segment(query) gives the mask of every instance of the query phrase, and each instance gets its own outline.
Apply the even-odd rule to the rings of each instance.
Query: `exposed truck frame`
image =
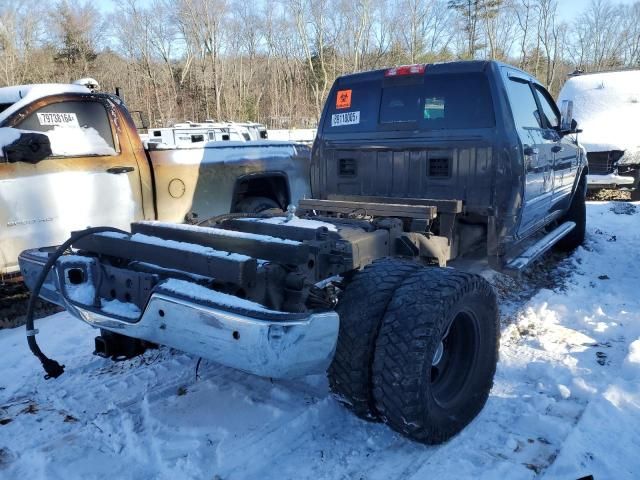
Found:
[[[434,67],[426,74],[424,66],[401,67],[409,73],[405,78],[387,79],[401,70],[371,72],[337,79],[326,104],[312,156],[312,188],[319,198],[302,200],[284,216],[221,215],[195,225],[176,225],[160,222],[135,222],[129,231],[82,231],[74,233],[65,246],[24,251],[20,257],[21,270],[28,286],[102,332],[96,340],[96,353],[111,357],[134,354],[150,342],[171,346],[255,374],[279,378],[329,371],[330,387],[359,417],[382,419],[401,433],[422,442],[439,443],[456,434],[478,414],[489,396],[498,357],[499,327],[496,295],[483,277],[450,267],[469,259],[488,259],[493,268],[516,273],[554,245],[574,249],[584,238],[585,166],[567,132],[556,132],[567,176],[556,192],[533,198],[526,193],[529,183],[541,185],[540,170],[528,165],[528,146],[518,135],[503,86],[510,80],[504,66],[493,62],[461,62]],[[333,102],[340,106],[339,92],[366,81],[389,86],[426,85],[443,79],[431,76],[451,73],[457,76],[485,75],[491,85],[495,123],[481,131],[435,132],[343,134],[333,128]],[[448,160],[446,177],[430,178],[432,158],[440,169]],[[411,184],[409,165],[412,161],[427,175]],[[527,76],[518,79],[518,88],[525,84],[534,102],[534,80]],[[349,101],[358,102],[355,87]]]

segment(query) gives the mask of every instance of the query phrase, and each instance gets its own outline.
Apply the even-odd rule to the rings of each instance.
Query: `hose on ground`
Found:
[[[56,378],[60,376],[64,371],[64,366],[46,356],[41,350],[35,338],[37,331],[34,327],[34,312],[35,304],[39,296],[40,291],[49,273],[58,259],[74,243],[86,236],[93,234],[107,232],[112,232],[128,234],[126,231],[111,227],[93,227],[85,230],[73,233],[70,238],[61,245],[49,256],[48,260],[41,271],[32,289],[27,308],[26,319],[26,327],[27,339],[30,350],[40,361],[46,373],[45,379]]]

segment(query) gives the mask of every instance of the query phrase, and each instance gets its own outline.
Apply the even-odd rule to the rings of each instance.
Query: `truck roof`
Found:
[[[39,99],[47,96],[65,93],[92,93],[86,86],[72,84],[30,84],[26,85],[20,85],[0,88],[0,123],[11,114],[23,106]]]
[[[515,67],[498,61],[478,60],[470,60],[468,61],[457,61],[430,63],[424,64],[426,66],[425,73],[451,73],[480,72],[485,71],[490,64],[495,64],[501,66],[507,66],[519,70]],[[350,74],[339,77],[337,81],[354,79],[363,80],[378,78],[393,66],[388,68],[380,69]],[[525,72],[522,71],[524,75],[531,76]]]
[[[4,87],[0,87],[0,104],[11,104],[20,100],[26,96],[31,92],[40,92],[41,96],[70,92],[86,93],[90,91],[88,88],[82,85],[72,84],[28,84],[24,85]]]

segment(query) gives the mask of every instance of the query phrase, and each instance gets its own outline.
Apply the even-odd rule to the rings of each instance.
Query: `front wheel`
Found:
[[[396,291],[387,309],[377,341],[373,366],[373,394],[377,409],[387,424],[397,431],[415,440],[430,444],[442,443],[463,429],[483,408],[492,386],[498,357],[499,337],[499,324],[496,297],[490,285],[482,277],[453,270],[433,267],[422,269],[407,279]]]

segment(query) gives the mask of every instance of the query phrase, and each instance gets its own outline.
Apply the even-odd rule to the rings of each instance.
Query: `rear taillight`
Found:
[[[422,74],[425,72],[426,66],[425,64],[417,64],[413,65],[409,65],[401,66],[389,69],[385,71],[385,77],[401,76],[405,75]]]

